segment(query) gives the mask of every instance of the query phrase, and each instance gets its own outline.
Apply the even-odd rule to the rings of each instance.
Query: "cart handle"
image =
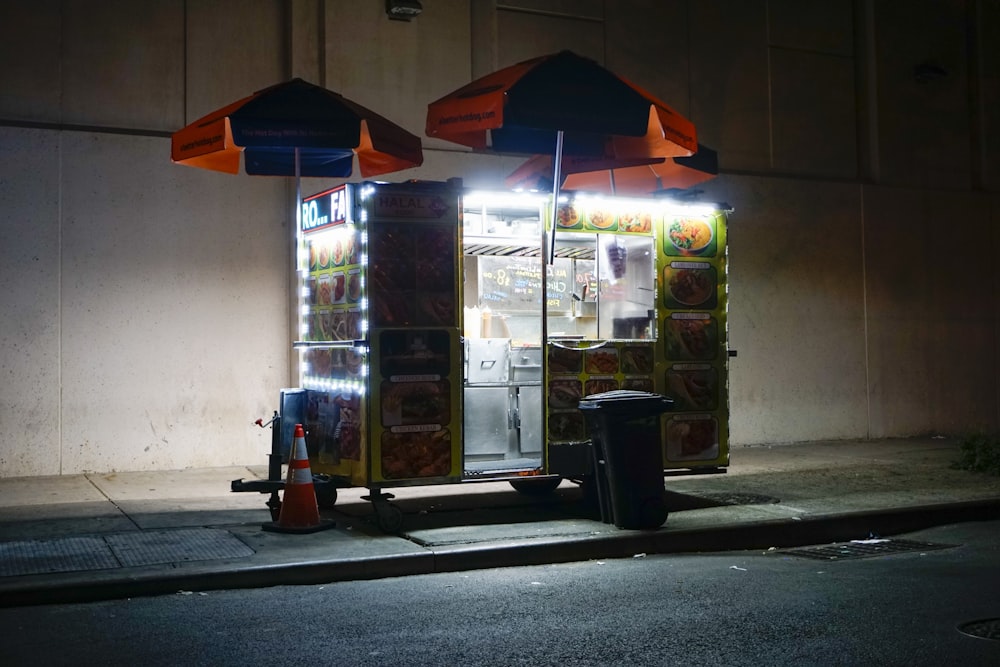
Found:
[[[263,418],[259,418],[255,421],[253,423],[261,428],[265,428],[273,424],[280,416],[276,410],[271,419],[264,423]]]

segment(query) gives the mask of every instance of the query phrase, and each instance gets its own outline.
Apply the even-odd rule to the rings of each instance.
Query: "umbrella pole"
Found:
[[[294,147],[295,203],[295,229],[293,233],[293,268],[295,297],[291,303],[298,303],[298,298],[301,277],[299,273],[299,235],[302,228],[301,223],[302,210],[301,205],[300,160],[300,147]],[[293,380],[293,386],[298,386],[302,375],[301,356],[297,354],[293,357],[292,364],[297,378]],[[300,334],[298,319],[301,315],[297,311],[293,319],[293,331],[292,340],[297,340]]]
[[[563,130],[558,130],[556,137],[556,148],[553,163],[553,196],[550,219],[551,227],[551,233],[542,226],[541,240],[542,244],[541,250],[542,272],[541,345],[542,361],[541,376],[542,396],[547,396],[548,372],[547,368],[548,322],[548,265],[554,263],[554,252],[555,230],[557,222],[559,190],[561,178],[560,174],[563,145]],[[547,427],[543,427],[543,460],[547,472],[548,468],[548,454],[547,450],[548,442]],[[547,418],[542,422],[547,425]],[[543,407],[547,404],[543,401]]]
[[[296,235],[298,234],[298,230],[301,229],[300,223],[301,209],[300,156],[300,147],[294,147],[294,163],[295,185],[296,190],[295,194],[296,200],[295,204],[296,208]]]
[[[547,263],[550,264],[554,262],[554,245],[558,206],[558,199],[560,190],[561,178],[561,161],[563,149],[563,142],[564,134],[562,130],[558,130],[556,136],[556,146],[553,164],[553,198],[551,210],[551,231],[548,237],[548,252],[546,256]]]

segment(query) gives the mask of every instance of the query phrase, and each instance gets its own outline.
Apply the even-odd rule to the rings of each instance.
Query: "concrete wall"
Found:
[[[282,2],[254,2],[250,17],[239,18],[244,2],[187,3],[177,2],[4,2],[0,7],[0,119],[0,212],[3,241],[0,259],[0,475],[46,475],[84,471],[167,469],[265,461],[270,434],[249,426],[255,417],[271,415],[277,389],[290,383],[288,334],[292,191],[282,180],[240,178],[174,166],[169,161],[169,133],[221,103],[284,78]]]
[[[0,477],[264,463],[270,435],[250,424],[276,407],[278,389],[291,383],[291,215],[295,190],[289,180],[222,175],[170,164],[169,134],[216,107],[295,75],[334,89],[422,135],[426,103],[497,67],[565,47],[596,59],[660,96],[695,122],[700,140],[718,151],[723,174],[703,186],[704,197],[732,204],[730,281],[732,444],[963,432],[1000,426],[1000,272],[994,259],[1000,250],[1000,5],[982,0],[615,0],[425,0],[422,16],[409,23],[387,20],[383,0],[0,0],[0,433]],[[475,154],[443,141],[425,139],[425,165],[390,179],[463,177],[470,187],[499,187],[521,158]],[[306,180],[307,194],[336,183]]]

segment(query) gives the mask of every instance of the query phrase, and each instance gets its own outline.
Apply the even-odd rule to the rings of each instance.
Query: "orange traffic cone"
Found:
[[[296,424],[294,435],[294,442],[290,459],[278,521],[265,524],[261,527],[268,532],[309,533],[331,528],[335,525],[332,521],[324,520],[320,518],[305,440],[304,430],[302,424]]]

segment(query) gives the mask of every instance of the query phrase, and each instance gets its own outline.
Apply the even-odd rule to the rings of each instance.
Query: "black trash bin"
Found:
[[[659,415],[672,409],[673,401],[659,394],[627,390],[616,390],[584,397],[579,404],[588,424],[594,455],[594,471],[598,500],[601,506],[602,520],[610,518],[617,527],[629,529],[652,529],[661,526],[667,518]]]

